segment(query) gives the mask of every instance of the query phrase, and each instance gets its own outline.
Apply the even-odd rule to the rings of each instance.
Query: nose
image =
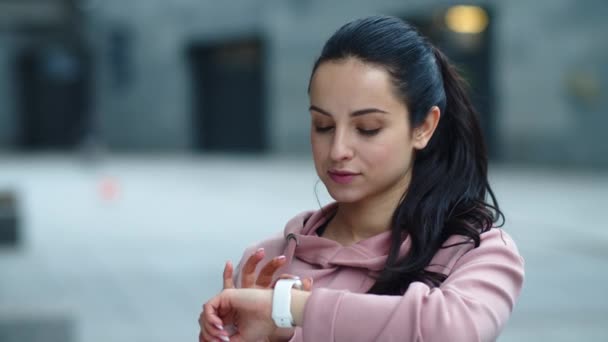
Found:
[[[336,130],[333,139],[331,149],[331,159],[335,161],[341,161],[353,159],[354,153],[350,139],[348,133],[344,130]]]

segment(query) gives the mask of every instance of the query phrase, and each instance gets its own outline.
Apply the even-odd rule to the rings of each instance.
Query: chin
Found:
[[[366,197],[360,192],[356,189],[339,189],[328,187],[326,187],[331,197],[336,201],[342,203],[352,203],[357,202],[361,200]]]

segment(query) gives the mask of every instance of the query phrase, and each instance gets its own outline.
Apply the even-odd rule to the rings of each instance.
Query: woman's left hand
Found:
[[[238,327],[237,331],[234,335],[230,336],[230,341],[257,341],[266,339],[274,333],[277,327],[271,317],[272,295],[272,290],[266,289],[250,289],[227,289],[223,291],[209,301],[203,306],[204,316],[208,319],[210,323],[224,331],[224,326],[232,324]]]

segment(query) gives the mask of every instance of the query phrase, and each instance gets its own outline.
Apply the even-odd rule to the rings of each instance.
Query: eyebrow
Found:
[[[364,109],[356,110],[349,115],[354,116],[359,116],[372,113],[379,113],[388,114],[388,112],[375,108],[366,108]],[[332,116],[332,114],[320,108],[313,105],[312,104],[309,108],[310,111],[315,111],[328,116]]]

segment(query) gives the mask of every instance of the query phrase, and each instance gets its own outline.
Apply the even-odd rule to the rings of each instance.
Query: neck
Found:
[[[335,217],[330,224],[331,228],[331,237],[345,245],[349,245],[387,231],[391,230],[392,217],[398,205],[408,186],[411,177],[408,173],[399,183],[392,186],[387,190],[381,193],[356,202],[348,203],[339,203]]]

